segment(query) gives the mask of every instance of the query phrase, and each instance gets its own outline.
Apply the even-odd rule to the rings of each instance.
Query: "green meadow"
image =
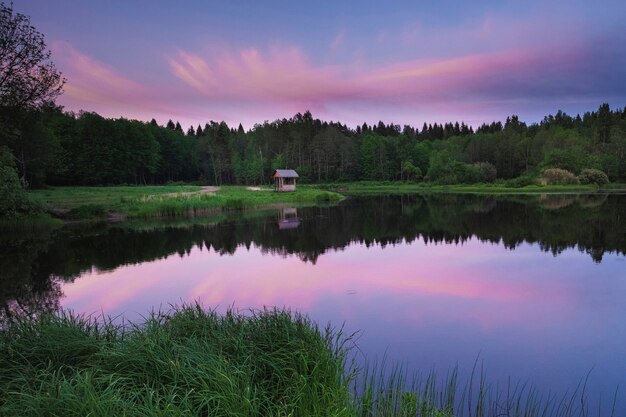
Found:
[[[224,210],[239,210],[255,208],[266,208],[287,206],[300,206],[330,203],[340,201],[343,197],[337,193],[309,186],[299,186],[297,192],[277,193],[268,187],[246,187],[242,186],[206,187],[183,185],[171,185],[169,186],[123,186],[101,187],[57,187],[29,192],[33,199],[43,205],[50,212],[59,217],[71,220],[108,218],[136,218],[194,216],[218,212]]]

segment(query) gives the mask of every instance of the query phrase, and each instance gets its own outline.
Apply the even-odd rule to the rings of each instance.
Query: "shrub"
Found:
[[[575,175],[571,172],[563,169],[557,168],[548,168],[543,171],[541,177],[541,181],[543,185],[559,185],[578,184],[579,182]]]
[[[457,163],[455,167],[457,174],[460,183],[469,184],[474,184],[483,182],[483,176],[480,167],[476,164],[471,164]]]
[[[519,177],[507,180],[504,185],[507,187],[515,188],[519,188],[535,184],[535,180],[531,177],[527,175],[524,175]]]
[[[492,164],[488,162],[479,162],[479,163],[472,164],[479,169],[481,174],[482,182],[489,183],[493,183],[496,179],[497,175],[497,171],[496,167]]]
[[[22,214],[34,214],[43,211],[40,205],[30,199],[25,189],[23,188],[17,173],[12,155],[7,147],[0,147],[0,217],[4,217],[9,218],[18,216]]]
[[[328,203],[334,200],[335,198],[334,193],[324,192],[317,195],[316,194],[315,201],[318,203]]]
[[[583,169],[578,177],[579,182],[582,184],[591,184],[604,185],[610,182],[607,174],[600,170],[596,169]]]

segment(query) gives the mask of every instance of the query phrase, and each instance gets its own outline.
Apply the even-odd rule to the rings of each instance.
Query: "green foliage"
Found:
[[[590,184],[605,185],[610,182],[608,176],[603,171],[595,169],[583,169],[579,175],[578,179],[581,184]]]
[[[497,175],[497,171],[496,167],[492,164],[488,162],[480,162],[473,165],[479,169],[480,173],[482,182],[488,183],[492,183],[496,181]]]
[[[24,215],[30,215],[43,212],[42,207],[31,200],[21,184],[16,171],[13,157],[7,147],[0,146],[0,218],[12,218]]]
[[[274,415],[349,416],[350,397],[344,373],[345,351],[338,348],[339,333],[320,329],[304,316],[279,310],[266,310],[244,316],[231,311],[222,316],[195,306],[176,308],[171,313],[154,313],[144,323],[124,329],[106,320],[100,322],[66,313],[32,319],[17,319],[6,332],[0,333],[0,414],[29,416],[50,415],[95,415],[99,416],[192,415],[217,416],[231,415],[262,416]]]
[[[423,173],[428,171],[429,167],[430,158],[432,151],[432,142],[420,142],[415,144],[412,155],[415,166],[419,167]]]
[[[598,158],[584,151],[580,148],[569,148],[567,149],[554,149],[548,150],[545,154],[542,166],[564,169],[574,173],[581,172],[582,168],[589,167],[598,168],[600,165]]]
[[[407,181],[416,182],[422,179],[423,174],[420,168],[416,166],[410,161],[404,161],[402,168],[403,176]]]
[[[557,168],[549,168],[542,171],[541,177],[540,181],[546,185],[564,185],[577,184],[580,182],[575,175],[571,172],[563,169]]]
[[[453,160],[447,151],[445,151],[432,153],[429,164],[430,167],[427,173],[427,180],[441,184],[451,184],[458,183],[459,179],[457,175],[461,163]]]
[[[271,166],[272,170],[281,169],[285,169],[286,164],[284,158],[283,154],[276,154],[272,160]]]
[[[519,188],[528,186],[536,184],[536,180],[532,177],[528,175],[523,175],[516,178],[511,179],[506,181],[505,184],[506,187]]]
[[[328,192],[321,192],[323,193],[319,193],[315,198],[316,203],[329,203],[336,202],[337,200],[337,195],[336,193]]]
[[[368,180],[373,181],[420,181],[420,170],[426,181],[442,184],[469,184],[511,179],[547,168],[562,168],[577,174],[586,168],[603,170],[612,182],[626,181],[626,117],[622,110],[607,111],[607,106],[574,119],[561,112],[547,117],[539,124],[527,126],[516,117],[510,117],[504,126],[498,122],[479,127],[475,133],[464,124],[424,125],[421,131],[410,126],[401,127],[380,123],[375,126],[362,125],[353,130],[342,124],[314,119],[310,113],[256,125],[248,131],[230,128],[226,123],[212,121],[195,130],[195,135],[185,135],[174,121],[165,126],[123,119],[106,119],[94,113],[71,114],[53,106],[22,115],[20,124],[10,127],[0,122],[0,144],[8,145],[18,159],[18,174],[34,186],[56,185],[161,184],[180,181],[219,185],[232,184],[260,185],[269,183],[273,168],[292,168],[298,171],[301,183]]]
[[[456,184],[473,184],[486,181],[481,164],[466,164],[454,159],[450,156],[449,151],[442,151],[433,153],[430,162],[430,167],[427,176],[428,180],[437,184],[447,185]]]

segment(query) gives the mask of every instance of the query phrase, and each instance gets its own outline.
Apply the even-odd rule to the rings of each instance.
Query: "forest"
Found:
[[[29,17],[13,10],[12,5],[0,4],[0,183],[0,195],[16,200],[12,206],[28,206],[22,187],[37,188],[60,185],[160,184],[176,182],[194,182],[214,185],[267,183],[274,168],[296,169],[302,182],[322,183],[364,180],[425,182],[439,184],[472,184],[502,181],[514,188],[538,182],[551,184],[626,182],[626,108],[612,110],[606,102],[596,110],[573,117],[561,111],[545,117],[541,122],[528,125],[514,115],[501,122],[472,126],[457,122],[423,124],[422,128],[381,122],[353,127],[317,119],[308,111],[283,119],[256,124],[249,130],[213,120],[184,131],[180,123],[171,120],[163,127],[153,119],[149,122],[125,119],[109,119],[92,112],[68,112],[55,103],[67,81],[53,63],[43,35],[32,26]]]
[[[438,184],[470,184],[500,181],[511,186],[524,186],[535,182],[547,169],[570,175],[560,182],[626,182],[626,108],[612,110],[607,103],[595,110],[573,117],[561,111],[545,117],[541,122],[528,125],[515,116],[508,117],[505,122],[495,122],[474,128],[462,122],[424,124],[421,128],[382,123],[351,128],[341,123],[318,120],[308,111],[289,118],[258,124],[248,130],[214,121],[184,131],[179,122],[170,121],[162,127],[154,120],[147,122],[124,119],[110,119],[91,112],[66,112],[59,106],[49,103],[38,108],[23,111],[11,130],[0,126],[0,153],[11,159],[22,183],[32,188],[63,185],[157,184],[184,182],[220,185],[269,183],[273,168],[291,168],[297,170],[303,182],[322,183],[364,180],[426,182]],[[607,175],[599,179],[580,174],[598,174],[598,170]]]

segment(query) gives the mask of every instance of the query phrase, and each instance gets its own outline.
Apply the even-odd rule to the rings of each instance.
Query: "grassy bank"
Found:
[[[351,182],[345,183],[310,185],[300,185],[295,193],[276,193],[266,187],[223,186],[216,190],[207,187],[179,185],[157,186],[69,187],[57,187],[29,192],[30,196],[37,202],[45,207],[55,216],[66,220],[144,218],[188,216],[197,216],[227,210],[241,210],[255,208],[268,208],[284,206],[307,206],[332,203],[339,201],[346,195],[363,195],[417,193],[464,193],[487,194],[520,194],[626,192],[626,184],[612,184],[602,188],[592,185],[563,185],[547,186],[531,185],[518,188],[497,184],[459,185],[433,185],[421,183],[417,184],[392,182]]]
[[[66,315],[19,321],[0,336],[0,415],[7,416],[252,416],[348,416],[349,395],[343,373],[344,353],[334,344],[337,339],[331,331],[321,331],[304,317],[280,311],[267,311],[247,317],[230,313],[222,316],[193,307],[186,307],[169,314],[154,314],[138,327],[124,328]]]
[[[547,186],[531,185],[520,187],[512,187],[500,184],[450,185],[437,185],[422,183],[378,182],[361,181],[355,182],[319,185],[320,187],[347,195],[391,194],[412,193],[461,193],[484,194],[531,194],[554,193],[585,193],[626,191],[626,184],[614,184],[601,188],[595,185],[551,185]]]
[[[355,368],[348,361],[351,338],[329,328],[322,330],[306,317],[281,310],[269,310],[243,315],[231,312],[221,315],[193,306],[186,306],[165,314],[152,314],[140,325],[115,325],[109,320],[96,321],[67,314],[18,319],[0,328],[0,415],[13,416],[260,416],[385,416],[422,417],[569,416],[590,415],[580,393],[575,391],[562,399],[550,396],[543,398],[534,391],[519,385],[500,392],[488,387],[481,372],[460,390],[455,370],[440,384],[433,373],[422,384],[416,379],[409,379],[400,367],[387,372],[384,366]]]
[[[215,190],[194,186],[175,185],[177,186],[126,186],[104,187],[58,187],[42,190],[37,190],[30,192],[33,198],[46,206],[54,214],[65,219],[94,219],[110,217],[119,218],[138,218],[161,217],[190,216],[218,212],[222,210],[239,210],[252,208],[275,207],[284,205],[301,206],[335,202],[341,200],[341,195],[314,187],[299,186],[297,192],[287,193],[275,193],[269,188],[252,189],[241,186],[225,186]]]

